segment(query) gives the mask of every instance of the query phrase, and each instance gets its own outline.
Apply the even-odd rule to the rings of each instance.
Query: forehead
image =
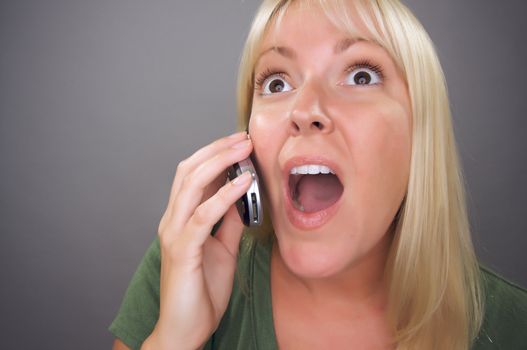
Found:
[[[297,1],[292,3],[284,9],[278,12],[270,22],[262,40],[260,47],[263,49],[281,44],[288,43],[293,44],[297,43],[308,44],[311,42],[326,42],[332,45],[338,40],[341,45],[346,45],[344,38],[358,40],[373,41],[372,36],[365,25],[355,7],[350,4],[352,2],[342,2],[340,8],[334,7],[323,6],[319,3],[314,1]]]

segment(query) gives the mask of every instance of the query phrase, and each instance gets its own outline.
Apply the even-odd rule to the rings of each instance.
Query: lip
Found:
[[[307,164],[318,164],[327,166],[333,170],[344,187],[344,183],[339,175],[341,172],[337,163],[323,156],[298,156],[290,159],[286,162],[283,171],[283,184],[282,189],[285,200],[285,208],[287,216],[292,224],[299,229],[304,230],[312,230],[322,226],[330,220],[336,213],[342,202],[343,195],[333,204],[329,207],[321,211],[310,213],[303,212],[297,209],[293,205],[293,200],[290,193],[288,181],[289,181],[290,170],[294,167]]]

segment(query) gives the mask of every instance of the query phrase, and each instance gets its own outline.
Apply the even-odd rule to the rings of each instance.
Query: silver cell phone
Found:
[[[232,180],[246,171],[250,172],[253,178],[252,183],[248,190],[241,198],[236,201],[236,206],[241,219],[245,226],[249,227],[261,225],[263,218],[263,212],[260,194],[258,176],[250,156],[228,168],[228,176],[229,180]]]

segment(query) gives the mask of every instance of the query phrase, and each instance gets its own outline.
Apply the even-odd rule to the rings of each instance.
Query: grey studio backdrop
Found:
[[[0,329],[3,349],[108,349],[113,339],[107,328],[117,311],[127,285],[148,244],[156,235],[157,226],[167,201],[176,165],[202,146],[235,130],[235,78],[243,41],[258,2],[235,0],[212,1],[114,0],[19,0],[0,3],[0,238]],[[427,28],[438,49],[448,81],[456,135],[466,176],[470,218],[479,257],[489,266],[520,285],[527,286],[525,250],[527,246],[526,178],[527,120],[527,68],[525,1],[441,0],[413,0],[407,2]]]

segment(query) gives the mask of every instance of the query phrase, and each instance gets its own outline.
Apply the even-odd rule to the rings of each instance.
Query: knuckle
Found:
[[[184,172],[187,168],[188,160],[186,159],[179,162],[176,168],[176,173]]]
[[[226,157],[225,152],[220,152],[211,157],[211,162],[216,163],[220,162],[224,159],[225,155]]]
[[[223,139],[218,139],[214,140],[214,141],[210,143],[210,146],[214,148],[221,147],[223,145],[224,141]]]
[[[182,180],[182,186],[183,188],[187,188],[190,187],[192,182],[193,178],[192,174],[188,174],[184,176]]]
[[[208,223],[208,215],[206,207],[203,205],[199,205],[196,209],[193,216],[193,220],[195,224],[199,226],[204,225]]]
[[[226,206],[230,203],[228,194],[227,189],[226,187],[222,187],[217,193],[217,199],[221,206]]]

